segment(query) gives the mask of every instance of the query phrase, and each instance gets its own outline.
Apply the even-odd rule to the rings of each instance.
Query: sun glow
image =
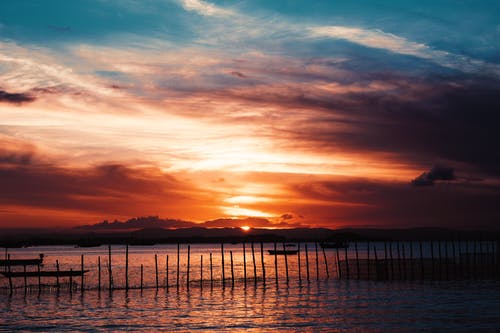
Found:
[[[249,226],[241,226],[241,229],[246,232],[247,231],[248,231],[252,228]]]

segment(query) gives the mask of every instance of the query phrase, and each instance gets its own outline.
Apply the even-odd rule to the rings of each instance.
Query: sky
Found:
[[[496,1],[272,1],[133,0],[25,1],[0,1],[0,228],[70,226],[151,215],[197,222],[219,219],[230,227],[234,218],[258,217],[264,227],[410,227],[499,228],[500,215],[500,3]]]

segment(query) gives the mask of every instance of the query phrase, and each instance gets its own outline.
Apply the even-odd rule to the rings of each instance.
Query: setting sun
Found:
[[[248,231],[252,228],[249,226],[242,226],[241,229],[245,231]]]

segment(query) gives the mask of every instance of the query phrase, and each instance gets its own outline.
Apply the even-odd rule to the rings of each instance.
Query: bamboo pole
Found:
[[[474,279],[477,279],[478,277],[477,271],[478,267],[478,262],[477,245],[477,241],[476,238],[473,242],[473,271]]]
[[[181,244],[177,243],[177,263],[176,280],[176,288],[178,291],[180,283],[180,245]]]
[[[72,295],[73,289],[73,278],[72,273],[73,269],[71,267],[70,269],[69,284],[69,289],[70,295]]]
[[[210,259],[210,279],[211,289],[213,286],[213,262],[212,255],[211,251],[209,255]]]
[[[388,260],[387,242],[388,241],[384,241],[384,269],[385,279],[389,280]]]
[[[261,252],[260,250],[261,256],[262,273],[263,283],[265,286],[266,282],[266,277],[265,268],[264,257],[263,242],[260,243],[261,247]]]
[[[452,259],[453,265],[453,269],[454,279],[457,279],[458,275],[457,263],[456,258],[456,240],[454,236],[451,242],[452,242],[452,255],[453,261]]]
[[[377,251],[375,245],[373,248],[375,260],[375,276],[378,281],[378,275],[377,271],[378,272],[377,268],[378,264],[378,256]]]
[[[41,281],[40,268],[40,264],[37,264],[38,280],[38,290],[41,291]]]
[[[223,289],[225,286],[225,275],[224,258],[224,245],[225,244],[221,243],[221,259],[222,265],[221,269],[222,277],[222,283]]]
[[[125,259],[125,290],[128,291],[129,287],[129,279],[128,275],[129,263],[129,246],[130,245],[126,244]]]
[[[257,282],[257,276],[256,261],[255,257],[254,242],[251,242],[251,246],[252,258],[253,264],[254,280],[254,284],[258,283]]]
[[[316,268],[316,276],[318,282],[319,280],[319,262],[318,249],[318,245],[316,241],[315,243],[315,252]]]
[[[140,269],[140,289],[142,293],[143,287],[143,275],[144,277],[143,270],[143,264],[141,264]]]
[[[231,272],[231,281],[232,287],[234,290],[234,272],[233,257],[233,253],[234,252],[230,251],[230,256]]]
[[[434,250],[433,241],[430,241],[431,257],[431,274],[432,280],[435,280],[435,265]]]
[[[359,257],[357,241],[355,241],[355,255],[357,276],[357,280],[360,280],[360,268]]]
[[[108,266],[109,284],[109,291],[111,291],[113,287],[112,272],[112,264],[111,249],[111,245],[108,245]]]
[[[169,289],[169,255],[166,255],[166,266],[165,271],[166,275],[165,280],[165,285],[167,292]]]
[[[56,273],[57,271],[56,278],[56,287],[59,292],[60,287],[59,274],[59,262],[60,261],[56,260]]]
[[[367,241],[367,270],[368,280],[370,280],[371,279],[370,274],[370,265],[371,267],[370,258],[370,243],[371,242]]]
[[[399,277],[398,275],[398,280],[402,280],[402,273],[401,256],[400,247],[400,243],[401,242],[397,241],[397,257],[398,267],[398,271]]]
[[[277,245],[275,241],[274,244],[274,259],[275,275],[276,285],[278,285],[278,270],[277,253]]]
[[[156,289],[158,292],[159,286],[159,282],[158,265],[158,259],[157,254],[154,255],[155,263],[155,281]]]
[[[307,281],[308,282],[310,282],[310,275],[309,268],[309,264],[308,247],[306,242],[305,244],[305,248],[306,264]]]
[[[188,245],[188,249],[187,262],[187,283],[186,281],[187,290],[189,290],[190,284],[190,245]]]
[[[284,256],[285,262],[286,279],[287,286],[289,282],[288,262],[286,252]],[[287,250],[285,248],[285,243],[283,243],[283,251]]]
[[[413,241],[410,240],[410,257],[411,275],[411,280],[415,280],[415,271],[414,258],[413,245]]]
[[[201,255],[200,258],[200,289],[204,288],[203,287],[203,255]]]
[[[26,269],[26,265],[23,265],[24,277],[24,291],[26,295],[27,289],[27,280]]]
[[[439,279],[442,280],[443,278],[443,272],[442,265],[443,267],[442,251],[441,240],[439,240],[438,243],[438,257],[439,275]]]
[[[298,250],[298,253],[297,251],[298,257],[298,275],[300,285],[302,283],[301,268],[301,255],[300,257],[301,252],[300,248],[301,246],[299,241],[297,246]]]
[[[102,257],[98,256],[98,290],[101,291],[101,258]]]
[[[393,249],[392,245],[393,243],[392,239],[389,243],[389,252],[390,256],[391,270],[391,280],[394,280],[394,260],[393,253]]]
[[[341,268],[339,252],[339,248],[337,246],[336,248],[336,255],[337,263],[338,275],[338,279],[340,280],[342,276],[341,272]]]
[[[244,274],[244,284],[246,288],[247,281],[247,277],[246,260],[246,249],[245,242],[242,243],[243,249],[243,258]]]
[[[420,256],[421,270],[421,280],[424,280],[425,276],[424,262],[423,253],[423,246],[422,241],[419,241]]]
[[[81,284],[80,288],[82,294],[84,291],[84,254],[81,254]]]
[[[407,278],[407,267],[405,246],[405,242],[403,242],[401,243],[402,251],[403,269],[403,279],[406,280]]]
[[[327,258],[326,253],[324,248],[322,246],[323,257],[324,257],[325,266],[326,276],[328,280],[330,276],[329,273]]]
[[[446,257],[445,266],[445,276],[446,280],[449,280],[449,262],[450,262],[449,258],[448,245],[448,241],[445,240],[444,242],[445,246],[445,259]]]
[[[12,277],[10,273],[9,275],[9,285],[10,295],[12,295],[13,291],[13,286]],[[11,273],[10,255],[10,254],[7,253],[7,249],[6,247],[6,252],[8,263],[8,272]]]
[[[350,274],[349,263],[348,256],[347,247],[344,247],[344,251],[346,266],[346,279],[350,280]]]

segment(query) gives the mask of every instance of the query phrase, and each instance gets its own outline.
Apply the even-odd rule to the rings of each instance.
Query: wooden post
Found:
[[[209,256],[210,258],[210,279],[211,289],[213,286],[213,263],[212,254],[211,251]]]
[[[477,279],[478,277],[478,261],[477,244],[477,240],[476,238],[473,242],[473,273],[474,277],[472,278]]]
[[[247,277],[246,260],[246,249],[245,242],[243,242],[243,258],[244,274],[244,284],[246,288],[247,281]]]
[[[276,285],[278,285],[278,270],[277,253],[277,245],[275,241],[274,244],[274,257],[275,275]]]
[[[221,261],[222,265],[221,269],[222,277],[222,281],[223,289],[225,286],[225,276],[224,259],[224,245],[225,244],[221,243]]]
[[[479,256],[480,254],[479,261],[479,269],[480,277],[484,278],[484,272],[485,274],[484,265],[485,267],[484,263],[483,246],[483,245],[482,236],[479,241]]]
[[[425,276],[424,262],[423,253],[423,246],[422,241],[419,241],[420,256],[421,272],[421,280],[424,280]]]
[[[355,255],[357,275],[357,280],[360,280],[360,268],[359,259],[358,248],[357,241],[355,241]]]
[[[465,240],[465,247],[466,261],[465,259],[466,265],[466,270],[467,278],[471,279],[471,260],[469,250],[469,241],[467,240]]]
[[[73,278],[72,273],[73,269],[71,267],[70,269],[69,284],[69,289],[70,295],[72,294],[73,290]]]
[[[400,243],[401,242],[397,241],[397,253],[398,271],[399,275],[398,280],[402,280],[402,271],[401,258],[400,247]]]
[[[165,281],[165,285],[167,292],[169,289],[169,255],[166,255],[166,269],[165,273],[166,273]]]
[[[84,256],[85,255],[81,254],[81,287],[80,285],[81,293],[85,292],[84,291]]]
[[[405,249],[405,242],[403,242],[401,243],[402,251],[403,269],[403,279],[406,280],[407,278],[407,267]]]
[[[158,261],[157,254],[154,255],[155,263],[155,275],[156,289],[158,292],[159,286],[159,282],[158,265]]]
[[[200,287],[202,290],[203,286],[203,255],[201,255],[200,258]]]
[[[126,243],[125,261],[125,290],[128,291],[129,287],[128,271],[129,267],[129,245],[127,244]]]
[[[315,252],[316,268],[316,276],[318,282],[319,280],[319,262],[318,249],[318,245],[316,241],[315,243]]]
[[[432,280],[435,280],[435,265],[434,250],[433,241],[430,241],[431,253],[431,265],[432,269],[431,272]]]
[[[176,280],[176,286],[177,290],[179,289],[180,275],[180,245],[181,244],[177,243],[177,263]]]
[[[141,264],[140,269],[140,289],[142,293],[143,287],[143,264]]]
[[[12,277],[9,273],[9,285],[10,295],[12,295],[13,291],[13,286]],[[6,247],[6,251],[8,263],[8,272],[11,273],[10,255],[11,254],[7,254],[7,249]]]
[[[347,247],[344,247],[344,253],[346,265],[346,279],[349,280],[350,278],[350,272],[348,256]]]
[[[190,245],[188,245],[188,249],[187,262],[187,283],[186,281],[187,290],[189,290],[190,278]]]
[[[392,239],[389,243],[389,248],[391,272],[391,280],[394,280],[394,265],[393,250],[392,246],[393,242]]]
[[[307,243],[305,243],[305,248],[306,264],[307,281],[308,282],[310,282],[309,264],[308,248]]]
[[[378,268],[377,270],[378,264],[378,256],[377,251],[375,245],[373,248],[375,260],[375,277],[377,281],[379,279],[378,274]]]
[[[325,264],[325,268],[326,274],[327,279],[329,279],[330,275],[329,277],[329,272],[327,258],[326,253],[324,248],[322,248],[323,255]],[[359,265],[358,268],[359,270]]]
[[[411,280],[415,280],[415,269],[414,258],[413,245],[413,241],[410,240],[410,257],[411,275]]]
[[[57,259],[56,262],[56,287],[58,291],[60,289],[59,272],[59,263]]]
[[[457,263],[456,258],[456,244],[455,236],[452,240],[452,255],[453,261],[452,259],[453,265],[453,269],[454,279],[457,279],[458,275]]]
[[[285,262],[286,279],[286,282],[288,286],[289,280],[288,263],[287,257],[286,253],[284,256]],[[287,250],[285,248],[285,243],[281,244],[283,245],[283,251]]]
[[[388,259],[387,242],[388,241],[384,241],[384,269],[385,279],[388,280],[389,280]]]
[[[26,295],[27,289],[27,282],[26,269],[26,265],[23,265],[24,279],[24,291]]]
[[[301,261],[300,252],[301,254],[300,247],[300,242],[298,242],[298,272],[299,283],[301,284],[302,283],[301,268]]]
[[[266,277],[265,268],[264,257],[263,242],[260,243],[261,247],[261,257],[262,273],[263,283],[265,286],[266,282]]]
[[[253,263],[254,280],[254,284],[258,283],[257,282],[257,275],[256,264],[255,253],[254,246],[254,242],[251,242],[252,259]]]
[[[233,253],[234,252],[230,251],[230,256],[231,272],[231,279],[232,287],[234,290],[234,272],[233,257]]]
[[[441,248],[442,248],[441,244],[441,240],[439,240],[438,243],[438,262],[439,270],[438,268],[439,274],[439,280],[442,280],[443,276],[442,271],[444,270],[442,269],[443,263],[442,256],[442,252]]]
[[[112,263],[111,258],[112,260],[111,253],[111,245],[108,245],[108,266],[109,284],[109,291],[111,291],[113,287],[112,284],[113,284],[112,277]]]
[[[371,267],[370,260],[370,244],[368,240],[367,243],[367,270],[368,280],[370,280],[371,279],[370,274],[370,265]]]
[[[102,257],[98,256],[98,289],[100,292],[101,288],[101,258]]]
[[[342,276],[341,271],[341,266],[340,261],[339,250],[337,246],[336,248],[336,255],[337,263],[338,275],[338,279],[340,280]],[[307,248],[306,249],[307,251]]]
[[[448,248],[448,241],[445,240],[444,242],[445,246],[445,275],[446,280],[449,280],[449,261],[450,263]]]
[[[37,264],[38,280],[38,289],[40,293],[41,290],[41,281],[40,268],[40,264]]]

